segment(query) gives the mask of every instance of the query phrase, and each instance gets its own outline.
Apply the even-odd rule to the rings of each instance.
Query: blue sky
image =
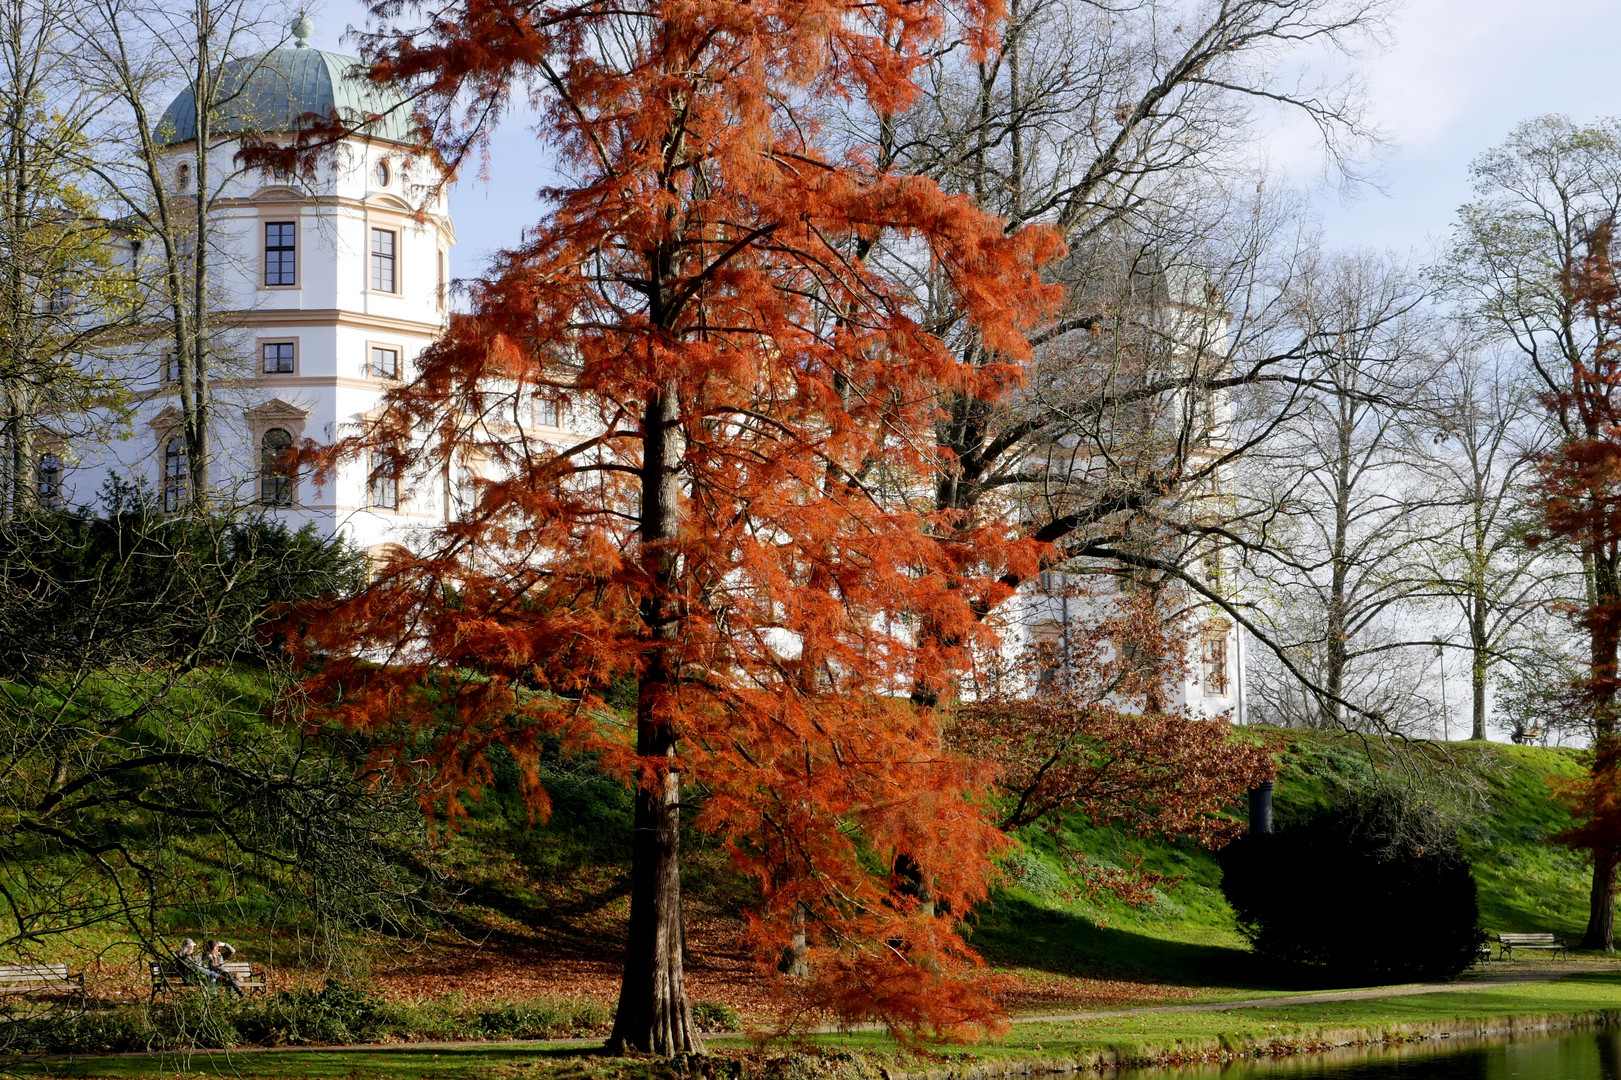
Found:
[[[1347,194],[1321,181],[1321,160],[1298,127],[1281,123],[1260,140],[1263,154],[1300,183],[1317,183],[1315,203],[1328,243],[1340,247],[1369,247],[1423,255],[1445,234],[1456,208],[1469,198],[1467,163],[1524,119],[1555,111],[1580,119],[1621,114],[1621,0],[1409,0],[1394,14],[1388,46],[1359,59],[1370,93],[1370,117],[1389,139],[1372,166],[1372,181]],[[544,162],[520,125],[505,128],[493,148],[488,178],[464,177],[451,196],[458,236],[452,269],[457,277],[477,274],[489,253],[512,239],[539,215],[533,192],[547,182]],[[364,21],[364,8],[353,0],[338,0],[311,10],[317,24],[312,45],[351,53],[354,45],[340,40],[346,26]]]
[[[1478,153],[1497,144],[1522,120],[1549,113],[1564,113],[1577,121],[1621,114],[1621,82],[1618,78],[1617,50],[1621,43],[1621,0],[1409,0],[1393,19],[1391,45],[1364,62],[1374,121],[1390,140],[1377,163],[1373,181],[1347,202],[1334,190],[1322,190],[1316,199],[1329,243],[1343,247],[1367,247],[1425,254],[1431,241],[1445,236],[1457,207],[1471,198],[1467,165]]]

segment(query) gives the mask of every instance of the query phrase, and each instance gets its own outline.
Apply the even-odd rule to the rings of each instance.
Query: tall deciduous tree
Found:
[[[1613,118],[1580,125],[1562,116],[1545,116],[1520,125],[1501,146],[1484,154],[1471,166],[1479,199],[1461,209],[1443,275],[1449,289],[1480,328],[1518,350],[1542,392],[1573,407],[1557,407],[1550,414],[1562,442],[1574,447],[1599,445],[1604,437],[1602,413],[1572,406],[1591,395],[1583,383],[1617,335],[1616,309],[1573,287],[1574,274],[1595,255],[1587,239],[1621,214],[1621,122]],[[1586,943],[1607,949],[1613,941],[1616,854],[1595,855]],[[1583,609],[1599,598],[1612,595],[1617,565],[1600,537],[1570,544],[1582,563],[1585,589],[1565,599]],[[1588,660],[1592,678],[1614,665],[1614,654],[1590,626]],[[1592,724],[1608,724],[1601,711],[1592,715]]]
[[[83,87],[72,74],[74,10],[60,0],[7,0],[0,4],[0,454],[0,517],[11,517],[51,503],[61,469],[40,471],[42,461],[65,452],[60,443],[93,427],[95,411],[112,407],[103,417],[116,418],[122,388],[99,352],[112,344],[111,334],[130,317],[133,294],[127,272],[113,265],[111,231],[100,218],[93,196],[93,165],[101,149],[89,132],[106,99]]]
[[[1339,727],[1372,718],[1382,728],[1410,725],[1427,703],[1417,692],[1417,672],[1398,663],[1418,645],[1430,648],[1429,634],[1416,640],[1401,613],[1429,592],[1418,554],[1440,529],[1433,487],[1412,465],[1426,454],[1417,402],[1434,369],[1418,286],[1403,267],[1365,253],[1324,259],[1300,291],[1298,318],[1307,326],[1348,328],[1320,338],[1323,347],[1311,366],[1307,404],[1262,452],[1253,453],[1239,467],[1245,568],[1251,593],[1263,606],[1269,637],[1289,644],[1292,657],[1329,695],[1303,694],[1292,671],[1262,671],[1257,695],[1268,719],[1294,725]]]
[[[1030,534],[1054,545],[1050,557],[1144,566],[1124,533],[1210,521],[1188,505],[1204,500],[1238,449],[1272,430],[1264,423],[1228,443],[1237,428],[1214,432],[1199,405],[1259,381],[1295,382],[1318,340],[1281,332],[1299,219],[1283,201],[1250,194],[1257,181],[1239,149],[1262,106],[1309,118],[1336,159],[1346,166],[1368,136],[1354,79],[1339,83],[1287,76],[1277,59],[1308,41],[1332,49],[1348,48],[1379,33],[1386,5],[1378,0],[1294,0],[1192,4],[1176,0],[1018,0],[996,49],[984,55],[964,45],[940,50],[918,74],[924,99],[905,115],[859,106],[849,121],[902,168],[929,176],[1004,218],[1010,230],[1027,221],[1051,221],[1071,248],[1070,258],[1048,275],[1066,288],[1066,308],[1032,337],[1041,347],[1025,391],[1005,403],[947,394],[934,435],[942,451],[934,502],[963,521],[1003,515],[1014,500]],[[938,326],[961,327],[951,296],[932,287],[929,269],[900,254],[886,265],[894,276],[927,297]],[[965,363],[1000,363],[969,331],[950,338]]]
[[[682,808],[723,839],[762,892],[756,941],[770,964],[803,932],[816,1000],[844,1016],[877,1015],[901,1029],[947,1028],[989,1016],[989,1001],[951,976],[976,962],[940,909],[963,913],[984,894],[987,857],[1001,841],[980,800],[981,768],[943,746],[934,716],[904,699],[915,685],[943,692],[980,634],[973,608],[1000,595],[973,571],[1031,560],[996,527],[962,533],[897,499],[931,464],[928,427],[941,392],[995,398],[1029,352],[1020,330],[1053,301],[1036,268],[1060,248],[1047,230],[1014,230],[924,179],[887,172],[866,147],[830,153],[811,115],[816,104],[851,94],[893,114],[914,95],[910,77],[948,14],[943,3],[866,5],[846,0],[779,0],[746,5],[639,0],[606,8],[594,2],[463,3],[374,41],[372,75],[416,88],[445,158],[457,161],[513,93],[543,98],[542,145],[564,156],[573,182],[547,193],[555,209],[472,290],[472,313],[422,358],[418,381],[390,396],[387,420],[366,440],[400,471],[479,468],[475,505],[415,557],[396,559],[367,593],[324,618],[314,641],[339,657],[322,678],[339,716],[356,726],[436,730],[437,758],[452,776],[482,776],[484,748],[499,741],[529,761],[542,731],[600,750],[636,790],[629,940],[612,1046],[671,1055],[700,1048],[683,989],[679,840]],[[928,259],[997,364],[964,365],[925,324],[912,298],[869,270],[861,255],[884,234]],[[564,449],[507,437],[535,396],[578,395],[594,432]],[[632,724],[605,718],[600,696],[616,677],[638,685]],[[928,905],[882,870],[908,852],[934,886]],[[971,1],[959,13],[988,46],[998,9]],[[921,612],[942,634],[920,642],[908,622]]]
[[[254,102],[243,97],[254,62],[251,58],[280,32],[269,30],[263,5],[256,0],[198,0],[177,6],[140,0],[89,0],[80,16],[79,35],[83,76],[120,104],[117,120],[107,128],[123,152],[98,170],[115,212],[140,242],[138,264],[148,289],[143,317],[149,334],[171,359],[166,365],[179,401],[190,500],[207,501],[212,489],[214,398],[217,380],[237,373],[236,345],[220,292],[221,270],[242,254],[226,243],[218,221],[224,187],[240,170],[233,157],[244,127],[252,130]],[[189,132],[162,122],[166,103],[178,92],[190,93],[194,106]]]
[[[1538,652],[1526,631],[1547,608],[1545,601],[1556,593],[1574,562],[1559,563],[1546,554],[1528,550],[1523,541],[1533,511],[1528,487],[1534,477],[1534,462],[1546,445],[1547,418],[1536,401],[1534,388],[1515,359],[1483,350],[1466,341],[1451,343],[1427,410],[1436,445],[1425,470],[1434,478],[1443,508],[1443,531],[1431,552],[1436,593],[1455,606],[1462,625],[1461,649],[1469,663],[1471,739],[1488,739],[1488,684],[1498,665],[1533,668]]]
[[[1573,706],[1590,725],[1589,775],[1566,789],[1579,823],[1562,838],[1589,853],[1594,866],[1589,918],[1582,942],[1584,948],[1613,950],[1616,880],[1621,861],[1621,736],[1617,722],[1618,656],[1621,652],[1621,447],[1621,299],[1613,259],[1613,223],[1605,219],[1587,235],[1580,254],[1571,259],[1562,278],[1569,309],[1594,330],[1583,353],[1571,356],[1570,385],[1543,398],[1569,436],[1541,459],[1539,489],[1545,537],[1532,537],[1539,542],[1551,541],[1574,549],[1588,570],[1587,602],[1572,608],[1588,639],[1588,669]]]

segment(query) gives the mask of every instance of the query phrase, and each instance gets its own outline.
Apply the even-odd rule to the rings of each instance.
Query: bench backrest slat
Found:
[[[1512,944],[1553,944],[1556,940],[1555,935],[1551,933],[1503,933],[1498,935],[1499,941]]]
[[[161,961],[152,961],[150,966],[153,979],[183,979],[187,973],[179,962]],[[232,961],[219,965],[223,970],[240,980],[247,980],[255,975],[251,962]]]
[[[64,979],[69,975],[67,963],[57,964],[0,965],[0,979],[20,979],[31,978]]]

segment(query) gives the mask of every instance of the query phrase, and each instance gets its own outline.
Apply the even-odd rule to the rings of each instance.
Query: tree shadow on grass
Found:
[[[1246,989],[1274,989],[1297,984],[1281,980],[1246,950],[1163,939],[1128,930],[1100,926],[1079,915],[1043,907],[1016,896],[998,892],[994,904],[981,909],[970,942],[987,961],[997,965],[1029,968],[1064,975],[1193,986],[1216,986]]]

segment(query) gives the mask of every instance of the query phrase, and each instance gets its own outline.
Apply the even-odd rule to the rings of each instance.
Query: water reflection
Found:
[[[1320,1078],[1324,1080],[1621,1080],[1621,1029],[1553,1037],[1529,1035],[1509,1038],[1434,1040],[1394,1047],[1359,1048],[1280,1059],[1268,1059],[1171,1069],[1129,1070],[1108,1074],[1120,1080],[1285,1080],[1289,1078]]]

